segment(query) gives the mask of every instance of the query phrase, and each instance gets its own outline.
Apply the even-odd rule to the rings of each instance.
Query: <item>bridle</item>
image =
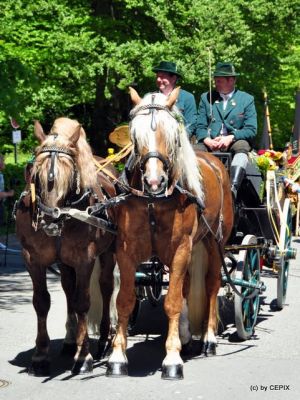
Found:
[[[72,162],[74,171],[73,183],[67,197],[64,199],[64,203],[62,207],[49,207],[42,202],[41,195],[41,190],[38,172],[32,177],[32,183],[35,188],[36,197],[35,204],[35,220],[33,224],[37,230],[40,225],[48,235],[59,236],[63,226],[64,220],[68,218],[67,210],[71,207],[81,208],[85,208],[89,205],[89,199],[92,191],[88,189],[81,191],[80,184],[80,174],[74,159],[74,154],[71,150],[53,145],[50,146],[46,146],[39,150],[36,156],[37,157],[41,154],[48,153],[46,158],[50,158],[50,166],[47,179],[49,192],[53,189],[54,181],[56,176],[55,171],[55,167],[58,157],[61,156],[68,158]],[[58,134],[53,134],[55,140]]]
[[[134,118],[139,115],[151,115],[151,130],[155,133],[157,129],[157,123],[154,111],[162,110],[165,111],[175,119],[179,124],[183,122],[182,117],[179,113],[171,110],[166,106],[154,103],[155,93],[152,93],[151,98],[151,103],[133,109],[130,113],[130,117],[131,121],[129,126],[131,131],[131,124]],[[157,151],[150,151],[142,156],[139,161],[140,170],[142,175],[142,182],[145,171],[145,166],[149,159],[154,158],[158,159],[162,162],[165,173],[169,177],[172,163],[169,157],[164,155]],[[137,141],[135,131],[133,131],[132,136],[134,147],[134,153],[137,160],[139,158]],[[176,142],[180,148],[180,142],[179,127],[177,133]],[[142,111],[149,111],[145,114],[141,114]],[[171,186],[174,187],[173,183]],[[167,186],[168,188],[168,181]]]
[[[73,153],[69,150],[67,149],[54,146],[47,146],[43,148],[42,148],[39,154],[45,153],[49,153],[49,156],[51,160],[50,168],[48,172],[48,183],[50,183],[54,181],[55,177],[55,164],[59,155],[63,155],[70,159],[72,162],[74,167],[76,178],[76,180],[80,182],[80,176],[75,164],[74,159]],[[79,194],[80,190],[80,186],[79,188],[77,184],[76,194]]]

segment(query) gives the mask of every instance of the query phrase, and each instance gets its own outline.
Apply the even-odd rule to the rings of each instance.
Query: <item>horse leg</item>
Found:
[[[75,272],[73,268],[64,264],[60,264],[61,278],[61,283],[66,296],[67,306],[66,336],[65,337],[62,350],[62,354],[74,356],[76,353],[77,347],[76,342],[77,322],[77,318],[76,314],[74,310],[74,298],[76,283],[76,276]]]
[[[208,243],[208,250],[210,257],[208,272],[206,276],[207,309],[207,318],[203,340],[203,353],[207,356],[211,356],[216,355],[216,351],[217,341],[216,337],[217,327],[217,309],[218,305],[217,301],[217,297],[221,284],[221,274],[220,270],[221,266],[221,262],[217,246],[218,246],[213,237]]]
[[[117,257],[118,264],[120,269],[120,289],[117,298],[118,326],[117,327],[116,334],[113,340],[113,350],[107,363],[107,368],[106,375],[110,377],[115,376],[119,377],[128,375],[128,361],[126,356],[127,340],[127,332],[128,320],[134,308],[136,299],[135,288],[135,274],[136,270],[135,266],[139,263],[132,257],[129,258],[127,254],[120,251]]]
[[[77,346],[77,351],[73,361],[75,361],[72,370],[72,374],[81,374],[93,372],[93,358],[89,351],[89,340],[87,328],[87,315],[90,305],[89,290],[90,278],[93,265],[89,265],[85,264],[80,266],[76,272],[76,285],[74,301],[74,309],[77,315],[78,320],[77,327],[77,336],[76,340]]]
[[[187,302],[189,290],[190,283],[190,279],[189,272],[187,272],[184,280],[183,289],[183,303],[182,310],[180,315],[179,324],[179,334],[181,342],[181,356],[185,356],[189,355],[192,351],[192,335],[190,330],[189,315],[188,303]]]
[[[180,335],[182,346],[182,355],[189,356],[201,353],[203,348],[204,327],[207,328],[208,312],[206,286],[206,277],[208,269],[208,255],[206,247],[202,240],[193,245],[192,254],[184,284],[184,290],[183,294],[187,301],[188,302],[184,302],[182,312],[180,318]],[[199,338],[198,345],[195,347],[191,336],[193,335]]]
[[[32,358],[32,362],[28,370],[29,375],[40,376],[48,376],[50,373],[50,364],[48,359],[50,339],[47,330],[47,318],[50,307],[50,295],[47,289],[46,274],[46,267],[34,264],[27,263],[27,267],[33,283],[33,304],[37,317],[37,329],[36,346],[34,354]]]
[[[97,355],[100,359],[104,357],[107,351],[111,345],[111,341],[108,340],[110,331],[110,303],[114,287],[114,280],[113,273],[115,264],[114,255],[112,252],[105,252],[100,255],[101,270],[100,281],[99,281],[102,297],[102,317],[100,325],[100,337],[98,343],[98,351]]]
[[[163,361],[162,366],[162,379],[183,379],[183,362],[180,356],[181,344],[179,333],[179,321],[183,306],[183,285],[187,270],[187,266],[190,255],[190,245],[188,237],[187,240],[183,241],[176,251],[170,271],[169,289],[164,302],[164,308],[169,321],[168,332],[166,343],[166,356]]]

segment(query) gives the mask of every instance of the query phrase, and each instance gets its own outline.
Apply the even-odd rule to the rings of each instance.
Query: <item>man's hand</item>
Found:
[[[227,150],[228,148],[232,143],[234,139],[234,135],[228,135],[224,136],[219,136],[213,139],[211,138],[205,138],[204,141],[205,145],[210,148],[210,150],[214,151],[221,150]]]
[[[232,144],[234,137],[233,135],[227,135],[225,136],[219,136],[215,139],[218,141],[218,149],[221,150],[227,150],[230,145]]]
[[[208,137],[204,139],[204,143],[210,150],[214,151],[218,149],[218,141],[215,139],[217,138],[213,139]]]

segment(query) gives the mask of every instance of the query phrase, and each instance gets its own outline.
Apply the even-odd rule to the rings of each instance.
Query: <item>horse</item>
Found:
[[[163,264],[169,267],[169,287],[164,302],[164,309],[168,319],[168,332],[165,344],[166,355],[162,362],[162,379],[183,379],[183,363],[181,351],[188,350],[194,334],[201,336],[202,353],[208,356],[216,354],[217,306],[217,296],[221,283],[221,269],[224,246],[231,232],[233,223],[233,207],[229,176],[221,161],[211,154],[203,152],[195,153],[185,130],[182,117],[175,105],[180,88],[175,88],[168,98],[160,93],[150,93],[143,98],[131,87],[130,94],[134,107],[131,111],[130,134],[134,147],[127,164],[122,178],[124,194],[124,199],[115,210],[114,217],[118,228],[116,243],[116,257],[120,272],[120,288],[117,298],[118,324],[111,355],[108,359],[106,376],[128,376],[128,361],[126,355],[126,331],[129,317],[135,305],[135,273],[138,265],[153,256],[157,256]]]
[[[115,263],[112,246],[114,239],[114,233],[105,231],[102,225],[96,226],[94,217],[85,211],[89,206],[91,210],[109,196],[115,196],[115,188],[105,176],[97,173],[91,149],[86,140],[85,131],[76,120],[63,117],[55,120],[49,134],[45,134],[40,123],[35,120],[34,131],[40,144],[37,148],[30,179],[16,206],[16,232],[22,246],[23,256],[33,284],[33,304],[37,317],[37,333],[35,350],[27,373],[37,376],[47,376],[50,372],[49,350],[50,340],[47,329],[47,317],[50,307],[50,295],[47,289],[46,274],[47,268],[56,263],[60,269],[61,282],[67,301],[66,335],[64,339],[62,354],[75,354],[72,369],[73,375],[93,372],[93,358],[89,350],[89,341],[87,329],[87,314],[90,303],[89,290],[90,278],[96,257],[100,258],[102,270],[100,278],[100,282],[103,299],[103,314],[101,322],[99,346],[107,340],[110,328],[109,307],[110,299],[113,289],[113,270]],[[92,220],[93,225],[88,222]]]

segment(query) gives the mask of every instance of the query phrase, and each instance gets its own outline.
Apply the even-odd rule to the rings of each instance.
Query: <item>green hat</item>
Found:
[[[158,66],[155,67],[151,70],[154,72],[160,72],[158,71],[166,72],[172,74],[174,74],[181,78],[182,76],[182,75],[177,66],[174,62],[162,61],[161,61]]]
[[[234,64],[228,63],[218,62],[216,66],[216,68],[213,74],[214,77],[225,77],[238,76],[241,74],[236,73],[235,69],[233,65]]]

